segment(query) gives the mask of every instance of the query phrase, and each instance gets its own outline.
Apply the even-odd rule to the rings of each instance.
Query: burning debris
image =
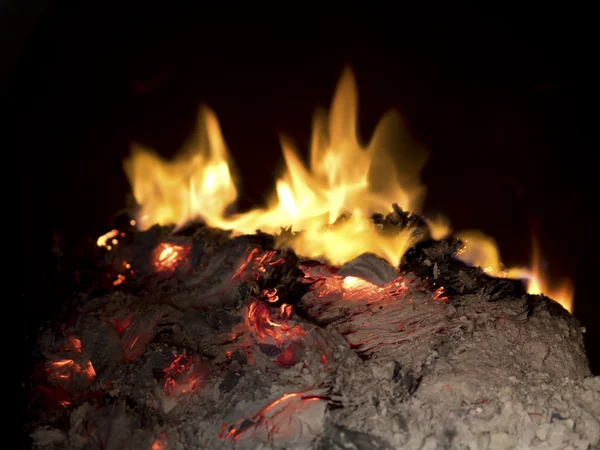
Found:
[[[133,260],[147,264],[107,296],[80,296],[69,326],[45,331],[40,338],[43,369],[34,381],[39,386],[31,401],[39,408],[30,432],[36,448],[125,448],[134,441],[136,448],[346,448],[423,448],[440,442],[452,448],[465,444],[493,448],[506,441],[531,447],[558,448],[567,443],[583,449],[600,441],[600,383],[589,375],[579,327],[567,312],[547,297],[528,295],[518,281],[494,277],[455,258],[462,245],[456,240],[424,241],[405,254],[399,270],[375,255],[365,254],[339,267],[296,256],[291,250],[275,249],[275,240],[262,235],[242,236],[225,241],[202,225],[185,239],[166,228],[158,229],[159,239],[174,239],[190,251],[169,269],[169,275],[154,263],[162,241],[149,248],[136,244],[147,232],[138,232],[129,247]]]
[[[267,209],[231,216],[226,209],[237,197],[226,148],[215,115],[204,111],[199,132],[189,143],[185,158],[167,164],[149,151],[137,150],[126,166],[140,209],[136,219],[122,218],[119,225],[98,240],[100,277],[80,284],[80,291],[53,326],[43,329],[36,347],[39,365],[32,378],[30,435],[35,449],[143,449],[258,448],[355,449],[501,448],[588,449],[600,444],[600,379],[590,376],[579,324],[563,307],[543,295],[529,295],[519,278],[534,280],[535,271],[503,269],[495,244],[467,235],[461,240],[445,236],[448,227],[403,209],[418,211],[423,191],[417,176],[425,159],[408,144],[397,115],[385,115],[366,148],[356,138],[356,95],[353,77],[347,72],[336,93],[329,122],[317,117],[309,167],[305,167],[289,145],[283,144],[287,170],[277,184],[274,200]],[[404,174],[394,169],[391,143],[403,142]]]

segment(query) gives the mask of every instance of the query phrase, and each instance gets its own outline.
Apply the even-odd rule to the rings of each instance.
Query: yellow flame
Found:
[[[468,230],[453,234],[465,244],[459,257],[459,259],[472,266],[479,267],[486,273],[491,276],[498,277],[504,277],[520,279],[530,277],[530,270],[526,268],[507,268],[502,264],[499,249],[495,239],[477,230]]]
[[[567,310],[572,313],[573,309],[573,304],[574,288],[570,280],[563,280],[551,286],[549,281],[542,271],[539,246],[535,238],[533,242],[532,263],[532,267],[527,288],[528,294],[542,294],[554,300]]]
[[[192,219],[201,218],[209,225],[242,233],[253,233],[258,229],[276,234],[283,226],[303,231],[285,242],[306,257],[326,256],[333,263],[342,263],[365,252],[374,252],[397,265],[410,243],[410,230],[393,237],[380,235],[368,219],[372,213],[388,211],[393,202],[410,211],[419,211],[426,190],[420,181],[420,172],[427,159],[427,153],[412,142],[399,115],[393,111],[386,113],[379,122],[368,145],[361,145],[357,133],[358,100],[356,84],[351,70],[346,70],[340,79],[328,116],[319,111],[314,117],[309,167],[304,164],[291,144],[282,138],[282,148],[286,169],[276,183],[275,192],[265,209],[256,209],[239,215],[226,215],[226,208],[238,199],[226,146],[216,116],[207,109],[199,116],[197,131],[180,156],[173,161],[165,161],[147,149],[136,147],[125,166],[136,200],[141,206],[137,221],[139,227],[145,229],[154,224],[183,224]],[[330,227],[345,211],[353,215],[342,224]]]
[[[452,230],[450,220],[445,216],[439,214],[433,218],[425,218],[430,230],[431,236],[434,240],[439,240],[443,239],[447,237],[451,234]]]
[[[266,207],[235,215],[227,215],[227,209],[238,197],[231,160],[216,115],[207,107],[200,112],[196,129],[174,161],[166,161],[150,150],[136,144],[124,166],[140,209],[138,216],[130,224],[144,230],[155,224],[183,224],[201,217],[208,225],[241,233],[252,233],[259,229],[274,234],[287,227],[299,232],[292,235],[283,233],[276,239],[279,246],[291,246],[301,255],[311,257],[326,256],[333,264],[341,264],[365,252],[375,253],[397,266],[406,250],[414,243],[410,230],[392,236],[379,233],[369,218],[372,213],[388,211],[392,203],[398,203],[403,209],[419,213],[426,189],[420,182],[420,173],[427,159],[427,153],[413,143],[399,115],[393,111],[387,112],[378,123],[368,144],[362,146],[357,133],[358,100],[356,83],[351,71],[346,69],[339,80],[329,113],[319,112],[314,116],[309,164],[304,163],[293,146],[282,138],[282,152],[286,166]],[[543,278],[536,253],[531,269],[503,267],[495,240],[481,232],[467,231],[455,235],[467,243],[460,258],[471,265],[479,266],[491,276],[529,279],[529,293],[545,292],[571,312],[573,287],[567,284],[552,292]],[[434,239],[445,238],[451,231],[449,220],[439,216],[428,222]],[[111,249],[107,241],[117,236],[112,231],[99,238],[98,245]],[[351,213],[350,217],[332,226],[343,213]]]
[[[543,294],[553,299],[571,313],[573,309],[573,287],[569,280],[562,281],[557,287],[551,288],[550,284],[542,270],[539,247],[536,238],[533,239],[533,247],[531,268],[506,268],[502,265],[499,250],[495,239],[479,231],[472,230],[455,233],[456,237],[462,240],[465,245],[458,258],[472,266],[480,267],[491,276],[498,277],[504,277],[527,280],[527,293],[532,294]]]
[[[141,207],[137,219],[137,226],[144,230],[153,225],[183,224],[201,215],[206,218],[223,216],[226,208],[237,199],[237,192],[228,160],[228,152],[223,139],[217,118],[211,110],[205,109],[199,113],[197,128],[182,150],[178,158],[173,161],[166,161],[150,150],[138,145],[134,146],[131,157],[124,163],[125,171],[132,185],[134,197]]]

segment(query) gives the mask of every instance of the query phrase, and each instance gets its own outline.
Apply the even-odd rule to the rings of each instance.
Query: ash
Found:
[[[517,281],[492,278],[454,258],[462,244],[455,240],[426,240],[410,249],[398,269],[367,253],[339,268],[299,257],[287,248],[275,248],[275,237],[261,234],[231,238],[228,233],[196,224],[183,230],[155,227],[143,233],[124,228],[120,246],[104,254],[98,268],[102,276],[65,304],[65,313],[39,333],[37,370],[32,374],[29,431],[34,449],[136,449],[167,450],[221,448],[250,449],[591,449],[600,447],[600,377],[591,377],[578,322],[558,304],[547,297],[527,295]],[[423,239],[429,237],[425,222],[396,208],[392,216],[373,218],[386,232],[416,221]]]

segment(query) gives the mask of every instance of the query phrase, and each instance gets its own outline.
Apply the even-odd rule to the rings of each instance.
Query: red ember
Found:
[[[205,366],[201,365],[199,360],[196,360],[190,356],[184,355],[176,355],[173,361],[164,369],[165,379],[164,387],[166,395],[172,395],[180,393],[190,392],[196,389],[201,381],[207,378],[208,370]]]
[[[161,432],[154,442],[152,443],[151,450],[164,450],[166,449],[165,444],[166,440],[166,436],[164,432]]]
[[[287,322],[288,318],[291,313],[291,305],[283,305],[280,309],[280,318],[273,319],[267,305],[255,300],[249,304],[246,320],[246,324],[255,334],[259,341],[265,341],[270,337],[280,346],[284,341],[296,339],[305,336],[305,332],[300,325],[289,326]]]

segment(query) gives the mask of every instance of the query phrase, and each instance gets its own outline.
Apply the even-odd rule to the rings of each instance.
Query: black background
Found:
[[[22,277],[23,328],[28,336],[40,320],[47,319],[67,292],[61,283],[71,275],[67,269],[83,243],[106,231],[111,216],[124,206],[129,187],[121,165],[134,138],[167,156],[173,155],[192,126],[198,105],[206,102],[216,111],[227,143],[243,177],[242,207],[260,203],[273,186],[276,172],[282,162],[277,133],[291,135],[301,149],[307,149],[313,110],[318,106],[329,106],[335,85],[346,63],[354,69],[360,93],[360,134],[367,139],[386,108],[400,109],[416,138],[432,151],[422,177],[428,188],[425,213],[443,212],[450,218],[455,230],[477,228],[496,237],[506,264],[527,264],[531,254],[531,230],[537,235],[551,277],[572,279],[576,285],[575,315],[587,328],[587,345],[593,371],[600,374],[600,317],[596,291],[596,172],[591,111],[592,13],[583,9],[515,8],[481,11],[458,5],[418,12],[397,3],[392,10],[354,11],[327,16],[318,11],[266,11],[210,10],[206,8],[96,6],[88,2],[31,2],[18,2],[3,11],[7,49],[2,80],[11,118],[7,132],[16,134],[15,148],[21,160],[21,185]],[[63,253],[62,273],[56,267],[56,244]]]

